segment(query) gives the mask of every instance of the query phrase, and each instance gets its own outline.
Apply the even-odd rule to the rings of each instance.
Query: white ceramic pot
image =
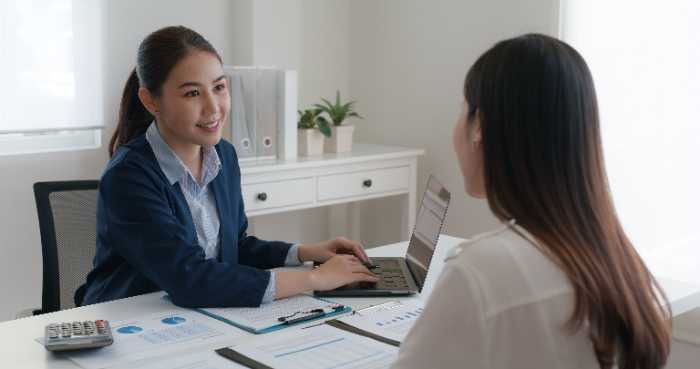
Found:
[[[331,128],[332,134],[330,138],[326,138],[326,151],[332,153],[337,153],[348,152],[352,150],[352,142],[353,138],[354,126],[352,125],[343,125],[337,126],[333,125]]]
[[[325,137],[319,130],[314,128],[315,129],[298,129],[298,150],[300,156],[309,156],[322,155],[324,151],[324,141]]]

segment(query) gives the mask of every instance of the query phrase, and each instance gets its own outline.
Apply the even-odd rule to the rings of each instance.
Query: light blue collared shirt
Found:
[[[220,223],[214,195],[210,188],[209,184],[214,180],[221,170],[221,163],[215,147],[202,147],[202,182],[200,183],[194,178],[189,169],[162,138],[156,124],[152,123],[146,131],[146,139],[151,147],[161,169],[171,184],[179,183],[189,208],[197,234],[198,244],[203,248],[206,259],[219,257],[220,247],[219,233]],[[262,303],[272,302],[276,293],[276,272],[271,272],[270,279],[263,298]],[[298,244],[294,244],[288,251],[284,265],[291,266],[302,264],[298,258]]]

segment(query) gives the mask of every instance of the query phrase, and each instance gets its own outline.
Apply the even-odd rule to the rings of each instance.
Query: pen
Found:
[[[300,311],[295,313],[288,316],[280,317],[277,319],[284,324],[290,325],[296,323],[314,319],[325,315],[332,312],[340,311],[346,307],[343,305],[336,305],[330,307],[330,312],[323,308],[318,308],[306,311]]]
[[[313,309],[308,312],[308,314],[300,316],[293,318],[282,317],[278,319],[284,324],[290,325],[296,323],[314,319],[322,316],[326,313],[321,309]]]

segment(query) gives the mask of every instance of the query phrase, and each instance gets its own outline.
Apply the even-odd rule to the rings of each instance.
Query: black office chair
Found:
[[[37,207],[42,247],[43,269],[42,306],[40,310],[34,310],[34,315],[75,307],[74,293],[85,281],[86,276],[91,269],[96,246],[96,228],[97,192],[99,180],[77,180],[75,181],[43,182],[35,183],[33,187]]]

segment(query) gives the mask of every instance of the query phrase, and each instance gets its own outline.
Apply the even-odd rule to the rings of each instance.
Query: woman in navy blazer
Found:
[[[276,241],[264,241],[247,234],[247,223],[241,191],[239,167],[234,147],[220,137],[230,109],[230,99],[220,57],[210,43],[197,33],[184,27],[167,27],[150,34],[140,45],[135,68],[126,84],[122,99],[117,129],[110,143],[111,158],[100,180],[97,216],[97,247],[93,270],[75,296],[77,305],[107,301],[162,290],[167,292],[176,305],[192,307],[257,306],[261,303],[311,290],[325,290],[360,281],[376,282],[377,278],[361,264],[368,259],[358,243],[341,238],[310,245],[297,245]],[[311,271],[270,272],[265,269],[286,265],[294,265],[305,261],[323,262],[321,266]]]

